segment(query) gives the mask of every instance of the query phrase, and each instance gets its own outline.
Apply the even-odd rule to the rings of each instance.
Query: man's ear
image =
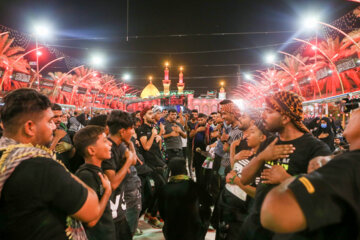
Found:
[[[285,125],[290,122],[291,122],[291,118],[290,117],[286,115],[282,115],[282,119],[281,117],[283,125]]]
[[[29,137],[34,137],[36,134],[36,127],[35,123],[31,120],[28,120],[28,121],[24,123],[23,128],[24,134],[28,136]]]
[[[109,127],[107,126],[106,125],[104,131],[106,135],[107,137],[109,134]]]
[[[85,150],[87,155],[91,156],[95,155],[96,151],[94,147],[95,146],[90,146],[92,145],[88,146]]]

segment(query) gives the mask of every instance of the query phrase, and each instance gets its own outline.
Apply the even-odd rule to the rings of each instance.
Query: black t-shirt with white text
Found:
[[[124,194],[125,188],[123,180],[119,187],[113,191],[110,200],[110,207],[114,221],[116,222],[120,221],[125,218],[126,204]],[[104,172],[108,170],[112,170],[116,173],[122,168],[126,161],[125,154],[126,148],[122,148],[122,144],[118,145],[109,138],[108,139],[112,142],[111,153],[111,159],[106,160],[102,162],[102,166],[101,167]]]
[[[90,228],[85,225],[84,226],[89,240],[111,240],[115,239],[115,226],[112,218],[112,214],[110,208],[110,203],[109,201],[101,217],[95,226]],[[100,201],[103,195],[105,190],[103,186],[100,178],[97,173],[103,173],[102,169],[94,165],[90,164],[84,164],[77,170],[76,174],[82,181],[95,191],[98,197],[99,201]]]
[[[86,188],[76,181],[64,167],[52,159],[40,157],[25,160],[19,164],[11,175],[6,181],[1,193],[0,204],[0,239],[19,239],[24,240],[28,239],[45,240],[51,239],[60,240],[68,239],[65,232],[66,226],[66,217],[71,215],[79,211],[86,201],[88,192]]]

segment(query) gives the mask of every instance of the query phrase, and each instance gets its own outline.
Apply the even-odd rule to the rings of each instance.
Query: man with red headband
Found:
[[[302,102],[299,96],[291,92],[286,91],[282,91],[266,98],[266,107],[263,116],[264,125],[267,130],[278,134],[274,141],[267,146],[267,148],[250,161],[248,165],[243,168],[241,182],[246,185],[252,182],[259,171],[262,171],[261,176],[261,183],[257,186],[254,206],[249,216],[242,227],[243,231],[244,239],[272,239],[273,233],[261,227],[260,220],[260,211],[262,203],[265,197],[270,190],[291,176],[306,173],[309,161],[315,157],[330,155],[331,152],[328,146],[310,134],[309,131],[302,122],[303,116]]]

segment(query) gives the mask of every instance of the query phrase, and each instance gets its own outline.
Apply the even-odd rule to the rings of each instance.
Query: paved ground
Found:
[[[143,220],[143,217],[139,222],[139,227],[143,232],[144,233],[140,236],[135,236],[134,239],[141,240],[164,240],[164,237],[161,229],[157,229],[153,228]],[[215,231],[211,230],[209,230],[206,236],[205,240],[214,240],[215,238]]]

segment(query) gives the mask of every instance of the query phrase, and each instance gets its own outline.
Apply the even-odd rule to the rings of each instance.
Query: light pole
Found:
[[[44,38],[49,37],[49,36],[51,32],[50,28],[47,24],[43,23],[38,23],[34,26],[35,34],[35,39],[36,49],[38,49],[38,42],[39,38]],[[36,77],[38,84],[38,88],[40,87],[39,76],[39,57],[41,54],[41,52],[37,51],[36,54]]]

